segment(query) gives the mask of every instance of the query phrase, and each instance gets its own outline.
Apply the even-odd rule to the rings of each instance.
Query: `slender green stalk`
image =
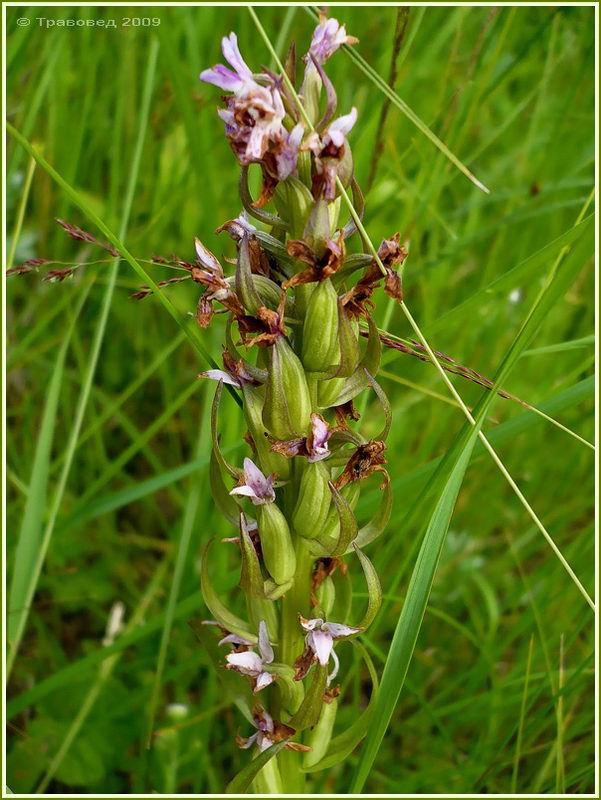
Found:
[[[6,267],[7,271],[13,267],[15,253],[20,236],[28,199],[36,164],[34,159],[30,158],[23,186],[23,189],[18,209],[14,228],[9,250],[7,257]]]
[[[525,719],[532,658],[534,641],[534,637],[531,635],[529,646],[521,705],[518,730],[511,783],[511,794],[513,795],[517,793],[518,774],[520,761],[522,754],[522,748],[524,725]]]

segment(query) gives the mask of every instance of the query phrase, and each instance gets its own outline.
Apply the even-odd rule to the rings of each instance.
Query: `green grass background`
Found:
[[[204,365],[154,297],[137,303],[127,297],[141,282],[122,261],[74,458],[10,683],[7,780],[12,792],[69,792],[219,792],[249,757],[233,743],[243,719],[224,697],[211,665],[185,621],[205,614],[198,590],[198,553],[209,536],[230,534],[211,498],[208,485],[210,391],[194,377]],[[552,265],[552,257],[520,271],[516,284],[481,293],[482,289],[572,227],[594,185],[594,12],[592,8],[411,8],[395,86],[400,95],[492,191],[488,197],[471,185],[397,109],[389,110],[377,177],[367,196],[366,226],[374,242],[399,230],[411,243],[404,284],[407,303],[433,346],[492,378]],[[593,614],[483,448],[478,448],[463,485],[404,691],[365,790],[384,793],[592,792],[594,788]],[[238,171],[215,113],[219,92],[198,82],[199,70],[220,60],[219,38],[235,29],[249,64],[269,64],[269,56],[245,8],[86,8],[7,8],[7,116],[114,231],[120,230],[135,149],[140,145],[139,117],[149,57],[159,43],[148,118],[125,242],[139,259],[174,253],[191,260],[196,234],[219,255],[233,255],[232,245],[213,230],[240,210],[236,187]],[[90,290],[71,337],[60,383],[47,486],[36,506],[42,524],[48,522],[110,281],[110,262],[86,267],[62,284],[47,284],[35,273],[11,279],[7,287],[7,539],[9,587],[27,498],[40,488],[32,479],[44,408],[61,347],[83,292]],[[381,672],[403,600],[424,519],[403,524],[406,512],[428,478],[428,464],[445,453],[464,420],[434,368],[404,355],[388,353],[382,380],[395,412],[387,457],[395,491],[395,508],[386,534],[368,548],[387,594],[379,619],[363,640]],[[505,422],[496,449],[588,591],[594,588],[594,453],[580,442],[508,400],[498,399],[484,429],[490,437]],[[552,400],[553,416],[591,442],[594,428],[593,368],[594,276],[591,257],[564,298],[555,306],[505,388],[536,406]],[[13,262],[42,256],[79,264],[104,257],[101,251],[69,239],[52,220],[92,227],[39,166],[34,172]],[[383,96],[342,52],[328,64],[343,114],[356,104],[360,117],[351,137],[358,179],[364,185],[370,171]],[[397,10],[346,6],[335,13],[360,40],[358,51],[387,79]],[[161,636],[179,542],[191,536],[158,690],[153,750],[144,748]],[[282,54],[293,36],[304,53],[314,24],[304,9],[258,8],[263,25]],[[8,234],[15,228],[28,172],[28,155],[8,142]],[[364,670],[346,656],[340,730],[349,724],[370,691]],[[239,605],[235,552],[214,546],[212,571],[220,592]],[[221,414],[223,441],[231,459],[241,461],[243,427],[235,403],[225,397]],[[138,624],[108,651],[101,645],[109,611],[118,600]],[[328,773],[315,773],[314,792],[348,792],[356,754]],[[39,19],[116,19],[117,28],[41,28]],[[376,318],[398,336],[410,336],[408,325],[382,294]],[[198,289],[188,282],[165,290],[181,312],[194,311]],[[359,514],[367,519],[379,500],[376,480],[363,491]],[[218,320],[201,338],[218,359],[223,326]],[[478,386],[452,379],[470,406],[481,395]],[[123,17],[159,18],[159,27],[121,27]],[[366,406],[363,431],[377,434],[381,417]],[[185,725],[173,720],[172,703],[187,705]],[[365,590],[355,569],[358,611]],[[30,542],[35,556],[42,540],[33,527]],[[473,304],[443,316],[479,292]],[[149,266],[157,280],[172,275]]]

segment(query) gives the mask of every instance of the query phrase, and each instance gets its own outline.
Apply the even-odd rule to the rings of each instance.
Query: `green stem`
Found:
[[[281,658],[282,662],[292,666],[302,651],[302,630],[299,626],[298,614],[308,615],[310,610],[310,596],[313,560],[306,543],[302,538],[298,537],[296,543],[296,551],[297,567],[293,587],[283,596],[280,628]]]

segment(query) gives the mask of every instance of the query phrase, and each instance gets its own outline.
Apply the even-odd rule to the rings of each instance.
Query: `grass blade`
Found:
[[[7,633],[9,650],[7,658],[6,677],[10,674],[25,625],[31,600],[31,578],[40,553],[44,513],[46,506],[48,474],[56,419],[67,351],[76,322],[91,286],[89,282],[81,295],[60,349],[57,356],[47,394],[36,447],[25,508],[18,537],[8,604]]]
[[[171,632],[173,624],[175,611],[181,588],[185,568],[189,558],[190,545],[202,493],[204,489],[203,483],[197,474],[197,479],[193,482],[185,508],[178,545],[174,571],[171,583],[151,693],[149,705],[146,747],[151,748],[155,718],[160,692],[161,679],[164,671]],[[196,461],[200,460],[205,447],[205,443],[209,434],[209,421],[210,405],[205,398],[205,411],[196,450]],[[204,394],[208,394],[207,387]]]
[[[18,624],[13,631],[13,638],[11,642],[11,666],[14,661],[26,624],[30,605],[33,599],[60,508],[78,441],[105,333],[118,273],[119,259],[115,259],[111,267],[98,322],[81,391],[78,399],[75,416],[65,451],[65,458],[53,499],[48,519],[33,568],[29,574],[21,612],[18,618]],[[140,166],[143,143],[146,130],[158,53],[158,45],[155,40],[151,45],[140,113],[139,128],[128,184],[125,196],[122,220],[120,228],[120,239],[124,238],[128,228],[134,193]]]
[[[145,284],[149,286],[160,302],[177,324],[183,331],[203,361],[214,367],[219,367],[204,345],[196,322],[192,319],[181,314],[166,295],[161,291],[156,282],[129,251],[122,242],[95,212],[88,201],[75,190],[46,160],[13,125],[7,122],[6,126],[7,130],[36,161],[60,187],[72,201],[103,234],[108,240],[122,255],[123,259],[127,261]],[[231,394],[237,404],[241,407],[241,401],[236,392],[232,390]]]

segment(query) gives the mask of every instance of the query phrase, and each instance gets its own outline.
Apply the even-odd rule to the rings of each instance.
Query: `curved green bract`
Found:
[[[226,790],[226,794],[246,794],[248,789],[255,778],[263,767],[286,746],[288,741],[284,740],[273,745],[252,759],[249,764],[240,771],[227,785]]]
[[[380,608],[382,600],[382,593],[381,584],[377,573],[370,559],[353,543],[353,547],[361,563],[367,585],[368,595],[368,605],[363,618],[357,627],[363,630],[367,629],[376,616]]]
[[[376,539],[383,533],[389,521],[392,509],[393,499],[393,495],[391,482],[388,477],[384,485],[382,497],[379,508],[373,518],[365,525],[360,528],[354,543],[358,546],[362,548]]]
[[[223,388],[223,382],[221,379],[217,385],[212,405],[211,414],[211,431],[213,451],[218,462],[222,469],[229,473],[236,481],[240,476],[242,471],[229,464],[223,455],[219,444],[218,425],[218,411]]]
[[[208,552],[213,540],[209,540],[204,549],[201,558],[201,568],[200,572],[202,596],[207,607],[216,620],[228,631],[243,637],[249,641],[256,642],[257,638],[255,634],[248,630],[247,623],[227,609],[223,604],[214,589],[210,579],[208,564]]]

